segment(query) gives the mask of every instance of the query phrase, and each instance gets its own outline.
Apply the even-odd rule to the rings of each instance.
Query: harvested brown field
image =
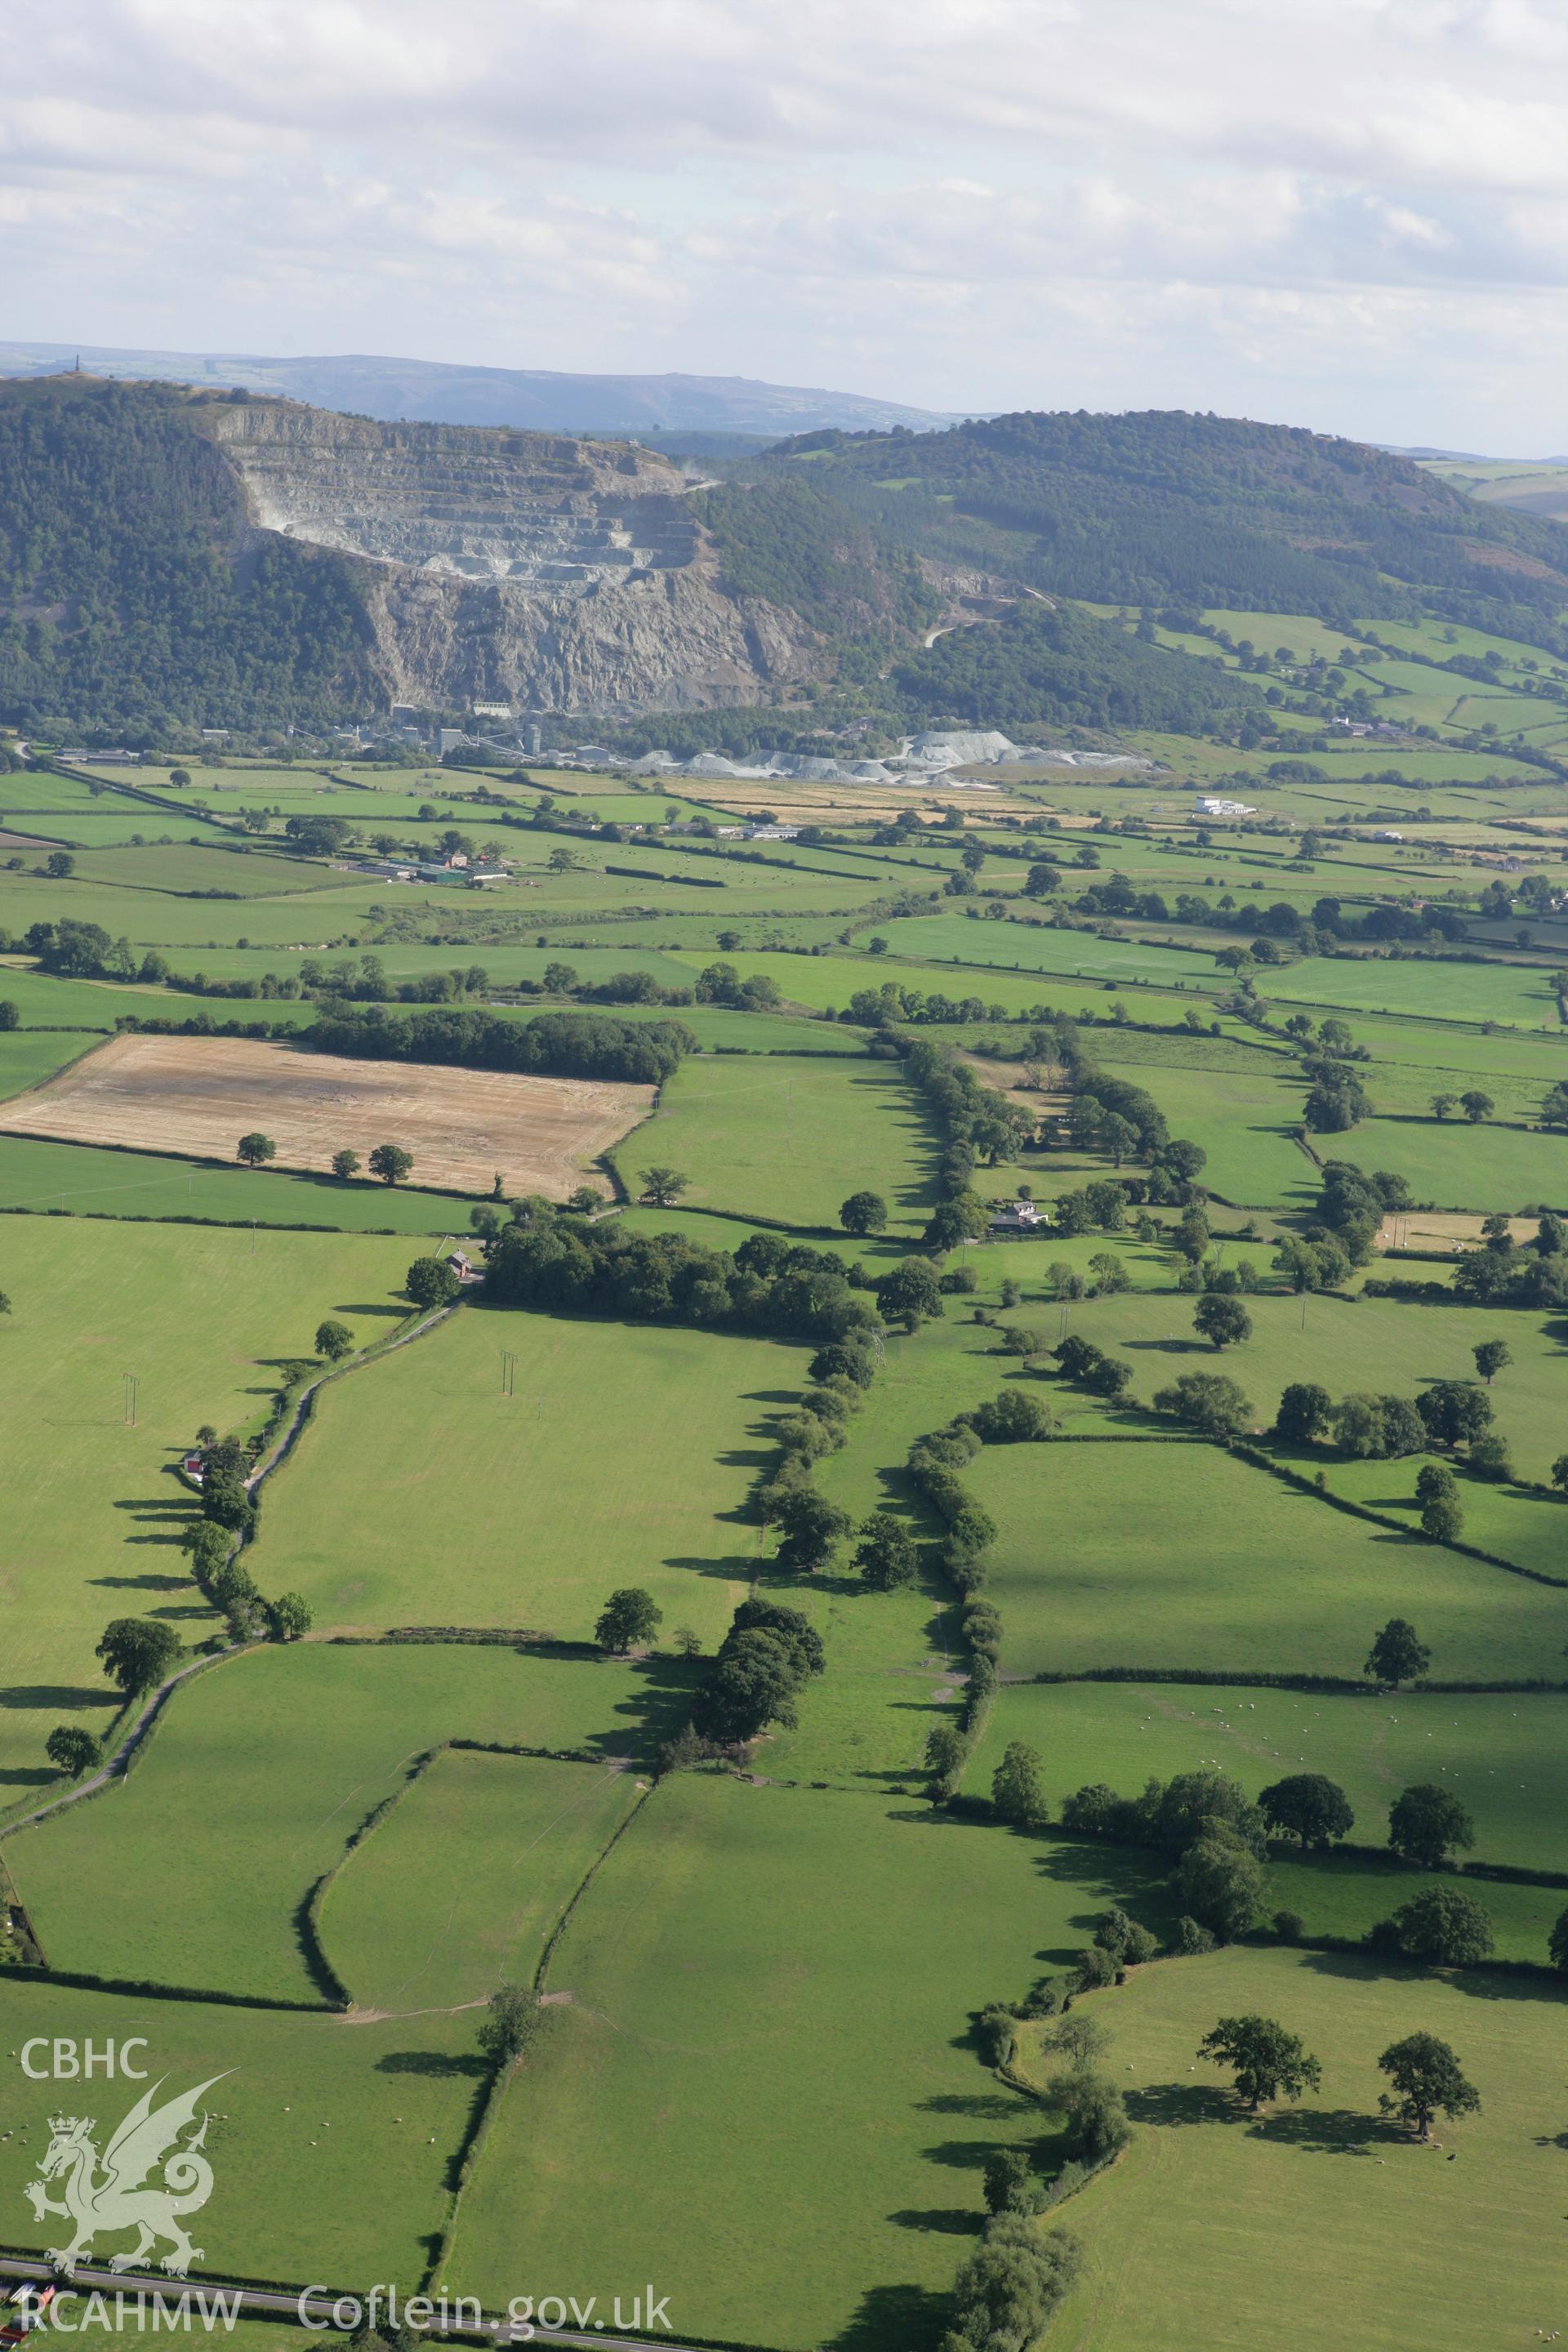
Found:
[[[258,1130],[274,1140],[277,1165],[325,1172],[337,1150],[353,1150],[365,1164],[375,1145],[396,1143],[413,1154],[413,1183],[489,1194],[498,1170],[508,1195],[534,1192],[560,1199],[585,1181],[607,1195],[611,1187],[591,1162],[652,1110],[656,1089],[647,1086],[338,1057],[280,1042],[125,1034],[110,1040],[37,1089],[4,1104],[0,1131],[210,1159],[233,1160],[240,1136]]]
[[[1479,1213],[1434,1212],[1404,1212],[1385,1216],[1377,1236],[1377,1246],[1384,1251],[1403,1248],[1459,1252],[1482,1246],[1484,1220]],[[1510,1218],[1510,1233],[1516,1244],[1522,1244],[1535,1235],[1540,1220],[1531,1215]]]

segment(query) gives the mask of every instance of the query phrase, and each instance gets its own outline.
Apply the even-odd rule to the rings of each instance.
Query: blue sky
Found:
[[[0,255],[7,338],[267,352],[377,351],[517,366],[737,373],[877,393],[936,408],[1183,406],[1283,419],[1373,438],[1525,456],[1567,449],[1568,7],[1562,0],[10,0],[0,24]]]

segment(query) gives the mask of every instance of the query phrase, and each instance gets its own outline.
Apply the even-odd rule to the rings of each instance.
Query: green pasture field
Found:
[[[1246,775],[1245,795],[1263,814],[1311,814],[1311,807],[1298,799],[1302,793],[1317,794],[1320,815],[1327,799],[1340,802],[1353,819],[1370,795],[1384,808],[1399,788],[1377,783],[1378,777],[1395,769],[1411,783],[1425,788],[1483,784],[1495,778],[1538,789],[1552,785],[1539,772],[1510,760],[1503,747],[1480,754],[1438,745],[1418,747],[1352,738],[1330,749],[1286,755],[1271,751],[1245,751],[1146,730],[1131,730],[1124,737],[1130,747],[1169,764],[1174,774],[1155,779],[1127,804],[1134,809],[1151,790],[1163,799],[1187,788],[1203,789]],[[1324,782],[1306,785],[1271,782],[1267,770],[1282,756],[1300,756],[1323,772]],[[1094,795],[1109,802],[1110,788],[1102,787]],[[1058,798],[1058,779],[1051,779],[1051,797]],[[1456,679],[1456,690],[1462,690],[1466,681]]]
[[[1552,657],[1537,646],[1481,631],[1462,624],[1434,620],[1407,623],[1380,619],[1362,625],[1383,643],[1428,656],[1432,660],[1446,661],[1461,653],[1479,659],[1492,650],[1500,653],[1508,667],[1516,668],[1528,662],[1538,664],[1541,674],[1549,674]]]
[[[1085,2276],[1054,2323],[1062,2342],[1106,2352],[1209,2352],[1215,2344],[1268,2344],[1286,2352],[1397,2352],[1416,2343],[1458,2352],[1534,2339],[1561,2322],[1561,2079],[1568,2061],[1568,2004],[1559,1993],[1498,1977],[1438,1978],[1347,1956],[1234,1947],[1210,1957],[1159,1962],[1089,2002],[1114,2039],[1107,2069],[1125,2090],[1138,2136],[1124,2158],[1076,2198],[1064,2220],[1086,2248]],[[1279,2017],[1322,2062],[1322,2090],[1251,2119],[1238,2109],[1224,2074],[1195,2057],[1197,2043],[1221,2015],[1251,2012]],[[1416,2029],[1449,2042],[1482,2099],[1481,2113],[1453,2126],[1438,2119],[1435,2151],[1380,2117],[1378,2053]]]
[[[643,941],[640,926],[622,942],[611,931],[609,945],[588,944],[544,934],[546,945],[536,946],[537,933],[495,939],[387,940],[373,934],[344,946],[331,961],[346,958],[356,965],[365,952],[378,957],[391,982],[479,965],[495,989],[510,987],[524,980],[542,980],[546,966],[556,960],[574,965],[583,982],[596,982],[626,971],[645,971],[664,985],[691,987],[694,977],[689,965],[661,950],[652,935]],[[297,975],[305,956],[321,957],[323,950],[231,945],[180,953],[177,963],[186,977],[199,966],[210,981],[261,981],[268,971],[279,979]],[[273,1010],[271,1001],[205,999],[215,1019],[264,1017]],[[617,1014],[623,1007],[602,1008]]]
[[[884,1791],[918,1780],[926,1734],[950,1713],[958,1693],[949,1675],[964,1665],[952,1589],[932,1566],[927,1548],[939,1530],[902,1473],[913,1440],[999,1391],[1010,1362],[994,1352],[994,1333],[973,1322],[971,1302],[952,1298],[946,1318],[910,1336],[889,1334],[880,1370],[842,1450],[820,1464],[815,1484],[858,1525],[872,1511],[889,1511],[905,1524],[921,1548],[917,1583],[890,1594],[868,1591],[853,1567],[851,1540],[830,1570],[792,1578],[770,1567],[763,1588],[806,1613],[823,1637],[829,1666],[799,1695],[799,1729],[775,1728],[765,1737],[760,1769],[782,1780],[821,1780]]]
[[[970,1253],[983,1284],[976,1299],[949,1298],[946,1316],[910,1337],[891,1333],[886,1341],[882,1367],[843,1449],[820,1465],[816,1484],[858,1525],[870,1511],[886,1510],[903,1520],[921,1549],[918,1581],[906,1591],[884,1594],[867,1591],[854,1567],[850,1542],[831,1570],[791,1579],[773,1569],[764,1585],[806,1614],[823,1636],[830,1665],[799,1695],[799,1728],[771,1730],[761,1751],[770,1776],[891,1790],[920,1782],[925,1734],[954,1707],[964,1661],[955,1597],[925,1550],[941,1530],[904,1476],[904,1462],[914,1440],[1003,1391],[1015,1362],[997,1349],[995,1331],[973,1320],[980,1299],[994,1301],[1001,1280],[1025,1253],[1010,1247]],[[1124,1423],[1091,1399],[1062,1391],[1052,1399],[1067,1428],[1102,1434]],[[1135,1281],[1157,1270],[1157,1253],[1132,1244],[1124,1255]],[[1093,1244],[1079,1241],[1059,1244],[1061,1256],[1082,1267]],[[1030,1318],[1054,1337],[1059,1326],[1056,1308]]]
[[[690,1624],[711,1649],[744,1592],[758,1544],[745,1507],[753,1475],[769,1458],[768,1420],[805,1385],[807,1351],[791,1344],[681,1328],[629,1326],[467,1306],[439,1330],[331,1388],[268,1504],[252,1571],[264,1591],[301,1591],[321,1627],[356,1631],[412,1624],[521,1628],[585,1640],[609,1591],[626,1583],[647,1587],[665,1612],[667,1632]],[[515,1357],[514,1393],[501,1391],[502,1351]]]
[[[1461,1541],[1553,1579],[1568,1575],[1568,1522],[1562,1496],[1535,1486],[1496,1484],[1464,1474],[1462,1461],[1447,1465],[1459,1472],[1459,1499],[1464,1515]],[[1387,1514],[1413,1529],[1420,1523],[1414,1486],[1423,1457],[1384,1463],[1331,1459],[1322,1463],[1331,1491]],[[1553,1391],[1560,1378],[1561,1349],[1548,1369],[1549,1386],[1529,1398],[1537,1442],[1516,1463],[1521,1476],[1544,1481],[1552,1456],[1547,1450],[1561,1435],[1559,1401]],[[1492,1393],[1500,1428],[1515,1445],[1520,1442],[1511,1424],[1522,1419],[1510,1396]],[[1307,1466],[1291,1454],[1292,1467]]]
[[[1436,1124],[1429,1107],[1435,1091],[1458,1095],[1478,1087],[1492,1096],[1498,1117],[1506,1123],[1532,1121],[1538,1111],[1544,1087],[1539,1076],[1521,1077],[1506,1071],[1413,1065],[1385,1064],[1359,1072],[1376,1112],[1389,1122]],[[1449,1118],[1463,1122],[1463,1114],[1454,1110]],[[1320,1147],[1327,1139],[1314,1139]]]
[[[250,1650],[195,1676],[178,1693],[125,1781],[6,1839],[3,1854],[52,1964],[63,1969],[291,2001],[324,1998],[304,1958],[296,1916],[316,1882],[341,1864],[353,1837],[388,1799],[416,1807],[388,1848],[393,1856],[420,1847],[420,1821],[445,1822],[453,1837],[468,1837],[445,1796],[421,1808],[415,1777],[428,1752],[455,1738],[650,1761],[655,1746],[674,1734],[689,1703],[692,1674],[668,1657],[642,1663],[531,1655],[508,1644],[338,1644],[312,1642]],[[373,1854],[380,1829],[350,1869],[368,1869],[363,1898],[344,1880],[328,1899],[328,1951],[363,2000],[359,1974],[392,1962],[375,1953],[395,1932],[382,1913],[384,1878]],[[142,1907],[121,1899],[128,1869],[157,1882],[159,1902]],[[486,1813],[501,1833],[492,1867],[500,1879],[515,1849],[494,1805]],[[518,1773],[515,1817],[524,1819],[531,1763],[504,1759]],[[405,1953],[417,1929],[413,1889],[403,1886],[410,1916],[397,1934]],[[473,1889],[481,1907],[499,1889]]]
[[[112,1996],[58,1986],[10,1969],[0,1973],[0,2031],[13,2053],[33,2036],[118,2043],[141,2035],[149,2045],[136,2061],[165,2082],[164,2101],[212,2081],[205,2146],[216,2179],[210,2199],[191,2228],[203,2252],[192,2277],[272,2279],[283,2284],[395,2278],[416,2284],[447,2209],[449,2171],[483,2078],[471,2015],[432,2014],[346,2026],[337,2019],[201,2003]],[[37,2221],[23,2194],[49,2141],[48,2118],[69,2096],[61,2082],[26,2080],[14,2055],[5,2063],[6,2132],[0,2138],[0,2184],[8,2246],[39,2252],[60,2243],[72,2226],[54,2214]],[[100,2150],[143,2086],[101,2078],[76,2087],[75,2107],[89,2089]],[[132,2234],[99,2232],[99,2259],[134,2247]],[[345,2195],[347,2184],[374,2183],[374,2193]],[[78,2303],[70,2317],[83,2321],[89,2306]],[[84,2326],[85,2341],[107,2340]]]
[[[927,995],[940,992],[959,1003],[970,997],[984,1003],[987,1018],[1010,1019],[1066,1017],[1105,1020],[1113,1003],[1124,1003],[1130,1018],[1171,1024],[1190,1003],[1205,1024],[1219,1017],[1226,1034],[1247,1034],[1232,1018],[1215,1015],[1211,999],[1194,982],[1173,980],[1168,992],[1092,975],[1078,982],[1063,974],[976,964],[920,963],[892,956],[794,954],[741,950],[731,955],[743,979],[762,971],[774,979],[785,1000],[818,1011],[844,1012],[853,995],[862,990],[877,991],[886,982]],[[710,958],[685,955],[687,982]],[[1100,946],[1095,934],[1062,934]],[[1004,942],[1020,935],[1016,926],[1003,930]],[[986,925],[985,941],[1001,927]]]
[[[42,1031],[17,1030],[0,1033],[0,1099],[9,1099],[47,1080],[65,1066],[103,1041],[99,1034],[52,1029]]]
[[[1288,646],[1301,661],[1323,659],[1332,663],[1352,640],[1320,618],[1305,614],[1215,608],[1205,611],[1204,617],[1214,627],[1226,631],[1235,640],[1250,639],[1257,649],[1273,655],[1279,646]]]
[[[806,1054],[852,1061],[864,1058],[861,1032],[777,1013],[749,1013],[709,1005],[682,1006],[631,1005],[606,1008],[616,1018],[636,1021],[679,1020],[694,1033],[703,1055],[737,1054],[788,1056]],[[561,1009],[571,1000],[552,999],[538,1003],[527,1000],[517,1008],[517,1016],[525,1021],[541,1009]]]
[[[213,1021],[264,1019],[304,1027],[316,1019],[316,1005],[301,999],[218,1000],[151,982],[142,983],[57,977],[19,961],[0,958],[0,995],[16,1004],[23,1028],[43,1027],[110,1031],[123,1013],[146,1021],[207,1017]]]
[[[590,1765],[448,1749],[437,1755],[351,1856],[333,1884],[321,1913],[322,1941],[337,1972],[363,2006],[396,2011],[414,2007],[441,2010],[486,2000],[501,1983],[528,1987],[551,1933],[591,1868],[626,1819],[642,1787],[632,1773]]]
[[[1254,1328],[1251,1339],[1217,1355],[1194,1329],[1195,1297],[1173,1289],[1174,1261],[1167,1256],[1166,1288],[1146,1287],[1072,1305],[1069,1327],[1133,1366],[1132,1398],[1146,1405],[1156,1391],[1187,1371],[1222,1371],[1236,1381],[1253,1404],[1258,1427],[1272,1424],[1283,1388],[1291,1381],[1316,1381],[1336,1398],[1361,1391],[1412,1396],[1436,1379],[1475,1380],[1472,1349],[1481,1339],[1505,1337],[1515,1360],[1489,1391],[1497,1429],[1510,1439],[1524,1475],[1543,1479],[1563,1442],[1560,1388],[1563,1351],[1559,1318],[1522,1310],[1486,1310],[1466,1304],[1413,1306],[1378,1297],[1313,1296],[1305,1300],[1276,1290],[1258,1291],[1243,1301]],[[1006,1247],[1026,1295],[1014,1320],[1050,1328],[1060,1310],[1045,1298],[1044,1275],[1056,1248],[1050,1242]],[[1266,1275],[1272,1254],[1268,1243],[1226,1242],[1222,1263],[1249,1262]],[[1402,1488],[1414,1484],[1416,1464],[1371,1465]],[[1052,1403],[1067,1401],[1067,1384],[1050,1383]],[[1331,1458],[1319,1448],[1312,1465]]]
[[[362,1344],[383,1336],[410,1310],[398,1292],[409,1260],[406,1241],[314,1234],[259,1235],[233,1231],[15,1218],[5,1222],[3,1284],[12,1304],[0,1339],[6,1372],[9,1464],[5,1483],[5,1542],[0,1584],[6,1629],[0,1704],[0,1789],[6,1801],[57,1777],[42,1757],[44,1738],[64,1719],[100,1732],[115,1712],[115,1697],[92,1651],[109,1619],[131,1613],[165,1617],[185,1640],[205,1638],[215,1620],[188,1580],[177,1539],[195,1506],[175,1468],[203,1423],[225,1429],[254,1426],[277,1386],[277,1363],[309,1352],[317,1323],[327,1315],[347,1319]],[[123,1375],[140,1379],[137,1423],[127,1425]]]
[[[1125,981],[1173,988],[1179,981],[1209,988],[1217,982],[1212,955],[1184,949],[1150,948],[1131,938],[1102,939],[1098,933],[1038,926],[972,921],[961,915],[937,914],[927,917],[900,918],[879,928],[889,940],[890,952],[928,959],[934,962],[1037,973],[1055,980]],[[942,986],[934,974],[928,986]]]
[[[1392,1855],[1364,1856],[1336,1850],[1323,1855],[1273,1853],[1265,1872],[1262,1916],[1270,1920],[1278,1910],[1292,1911],[1302,1918],[1307,1937],[1335,1937],[1358,1945],[1372,1928],[1391,1917],[1400,1906],[1437,1884],[1452,1887],[1452,1876],[1414,1870]],[[1550,1935],[1554,1923],[1568,1908],[1568,1890],[1556,1886],[1467,1878],[1463,1885],[1486,1913],[1492,1927],[1494,1954],[1500,1959],[1548,1965]]]
[[[141,803],[121,802],[107,807],[101,804],[90,810],[43,812],[34,820],[0,814],[0,822],[22,833],[32,832],[75,851],[103,851],[139,845],[194,847],[223,843],[224,831],[198,818],[189,819]],[[37,862],[27,853],[4,852],[5,856],[19,853],[31,864]]]
[[[112,889],[130,889],[181,897],[200,897],[210,891],[237,895],[241,898],[272,898],[342,888],[343,879],[328,866],[302,858],[288,858],[221,838],[195,844],[88,848],[77,855],[74,882]]]
[[[1113,1053],[1106,1053],[1103,1068],[1146,1088],[1164,1113],[1172,1133],[1198,1144],[1209,1156],[1201,1180],[1211,1191],[1238,1206],[1300,1209],[1310,1203],[1321,1188],[1319,1173],[1289,1132],[1300,1124],[1306,1088],[1299,1070],[1289,1066],[1284,1074],[1259,1055],[1256,1075],[1163,1066],[1157,1058],[1120,1070]]]
[[[922,1227],[935,1198],[934,1177],[939,1144],[921,1096],[895,1065],[865,1057],[849,1062],[814,1057],[762,1063],[754,1058],[687,1062],[661,1090],[657,1113],[608,1154],[634,1199],[642,1191],[641,1171],[651,1165],[674,1166],[690,1178],[689,1202],[803,1226],[837,1225],[839,1205],[852,1192],[868,1188],[881,1193],[897,1224]]]
[[[1498,1028],[1488,1034],[1483,1024],[1450,1019],[1396,1018],[1353,1009],[1344,1015],[1355,1042],[1367,1046],[1373,1059],[1358,1073],[1374,1093],[1390,1085],[1413,1088],[1424,1083],[1427,1095],[1441,1090],[1461,1092],[1478,1083],[1489,1092],[1488,1079],[1508,1077],[1542,1093],[1557,1082],[1564,1065],[1564,1036],[1553,1013],[1549,1030],[1534,1032]],[[1449,1076],[1463,1073],[1463,1085],[1449,1087]]]
[[[1547,972],[1540,967],[1478,962],[1442,962],[1415,959],[1347,958],[1304,958],[1279,971],[1266,973],[1258,987],[1260,997],[1283,1006],[1353,1013],[1357,1010],[1459,1019],[1478,1024],[1489,1021],[1536,1029],[1549,1022],[1552,1032],[1561,1034]]]
[[[0,1211],[132,1220],[205,1220],[265,1228],[310,1226],[359,1234],[467,1234],[471,1203],[467,1198],[388,1186],[364,1179],[343,1184],[330,1177],[275,1169],[259,1170],[19,1136],[0,1135]],[[101,1040],[52,1037],[44,1033],[46,1044],[91,1045]]]
[[[1291,1773],[1320,1772],[1342,1786],[1357,1817],[1352,1835],[1360,1845],[1385,1843],[1389,1805],[1409,1785],[1429,1780],[1455,1790],[1473,1817],[1477,1841],[1470,1859],[1546,1871],[1568,1868],[1568,1697],[1558,1694],[1445,1695],[1409,1692],[1349,1696],[1254,1687],[1076,1683],[1052,1685],[1004,1684],[965,1778],[969,1792],[984,1795],[1005,1745],[1022,1739],[1040,1755],[1053,1813],[1072,1790],[1100,1780],[1128,1797],[1138,1793],[1150,1775],[1163,1779],[1218,1765],[1253,1795]],[[1468,1891],[1490,1904],[1495,1887],[1473,1881]]]
[[[99,924],[112,939],[126,936],[135,947],[157,946],[188,952],[205,944],[232,944],[243,935],[262,945],[293,943],[313,952],[343,939],[354,943],[371,925],[370,904],[384,894],[389,885],[366,885],[295,893],[287,898],[220,900],[188,898],[74,879],[57,883],[35,875],[8,873],[0,867],[0,923],[19,937],[36,921],[68,919]]]
[[[946,2290],[982,2213],[981,2170],[993,2151],[1038,2134],[1038,2112],[987,2078],[966,2041],[971,2014],[986,2001],[1018,1998],[1037,1972],[1041,1944],[1070,1952],[1089,1914],[1138,1885],[1137,1865],[1116,1854],[1067,1855],[1063,1875],[1043,1875],[1030,1843],[902,1803],[678,1774],[658,1786],[591,1885],[551,1959],[548,1988],[572,1995],[552,2010],[464,2190],[448,2271],[452,2286],[493,2299],[515,2274],[520,2246],[552,2278],[656,2278],[675,2333],[799,2348],[832,2342],[908,2347],[941,2332]]]
[[[1568,1640],[1568,1594],[1358,1519],[1205,1444],[1167,1443],[1158,1450],[1128,1443],[989,1446],[965,1474],[965,1483],[997,1521],[1000,1533],[986,1589],[1004,1618],[1005,1668],[1017,1675],[1119,1666],[1359,1675],[1373,1633],[1393,1615],[1407,1618],[1431,1650],[1434,1677],[1497,1680],[1538,1676]]]
[[[1373,1118],[1332,1139],[1333,1155],[1369,1169],[1386,1169],[1406,1176],[1415,1198],[1443,1209],[1513,1213],[1537,1202],[1561,1208],[1568,1204],[1568,1143],[1561,1134],[1489,1123],[1477,1125],[1460,1117],[1439,1122],[1433,1118],[1408,1117],[1400,1118]]]
[[[141,807],[150,815],[156,814],[149,804],[115,793],[107,783],[97,783],[78,773],[13,771],[0,772],[0,824],[24,833],[28,828],[18,821],[22,816],[68,811]]]

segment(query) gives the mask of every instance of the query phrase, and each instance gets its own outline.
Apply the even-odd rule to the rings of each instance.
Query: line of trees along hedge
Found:
[[[320,1050],[364,1058],[384,1058],[658,1085],[668,1079],[699,1042],[686,1024],[675,1020],[635,1023],[574,1012],[550,1012],[521,1024],[476,1009],[442,1009],[400,1018],[374,1006],[363,1013],[325,1006],[302,1041]]]
[[[895,1041],[908,1076],[920,1087],[945,1135],[946,1146],[938,1177],[945,1199],[953,1200],[968,1192],[974,1168],[984,1156],[995,1163],[1015,1158],[1022,1137],[1033,1121],[1000,1091],[985,1087],[973,1067],[942,1042],[899,1035]]]
[[[530,1199],[486,1244],[486,1296],[501,1305],[751,1329],[822,1341],[841,1339],[855,1328],[879,1327],[871,1302],[850,1288],[841,1259],[765,1233],[752,1234],[731,1255],[679,1235],[631,1233],[616,1221],[598,1222],[556,1212],[549,1202]]]

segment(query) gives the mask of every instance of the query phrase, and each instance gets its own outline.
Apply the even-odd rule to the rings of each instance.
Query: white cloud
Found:
[[[13,0],[0,26],[0,248],[12,334],[214,349],[374,349],[523,365],[677,367],[847,383],[941,406],[1079,402],[1239,407],[1384,436],[1523,448],[1568,439],[1551,392],[1564,338],[1554,299],[1568,276],[1568,14],[1557,0]]]

